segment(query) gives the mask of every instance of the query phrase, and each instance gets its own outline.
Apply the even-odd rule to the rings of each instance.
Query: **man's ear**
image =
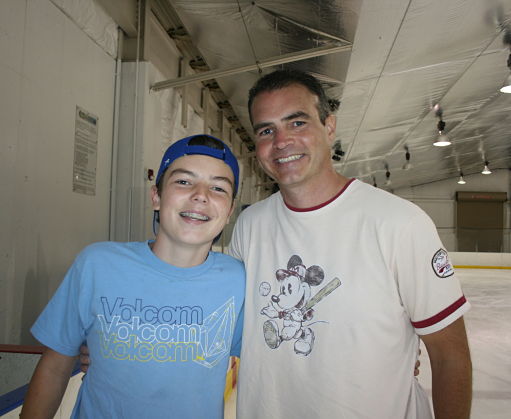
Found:
[[[157,187],[154,184],[151,188],[151,196],[152,206],[153,210],[160,210],[160,196],[159,196]]]
[[[326,117],[325,122],[325,126],[330,143],[332,145],[335,139],[336,129],[336,116],[333,114],[331,114]]]

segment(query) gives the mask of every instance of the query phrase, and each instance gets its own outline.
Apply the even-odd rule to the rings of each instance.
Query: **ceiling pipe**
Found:
[[[285,54],[259,61],[253,64],[248,65],[208,71],[179,78],[158,82],[152,85],[150,91],[158,91],[171,88],[180,87],[191,83],[214,79],[250,71],[302,60],[331,54],[340,52],[349,51],[353,48],[351,44],[345,45],[326,46],[315,48],[293,53]]]

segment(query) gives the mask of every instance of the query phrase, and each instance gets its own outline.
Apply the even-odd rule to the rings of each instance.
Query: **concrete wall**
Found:
[[[149,168],[157,172],[162,153],[170,143],[185,136],[203,132],[213,133],[230,142],[239,158],[246,153],[239,139],[200,83],[187,86],[186,106],[182,106],[182,89],[150,92],[150,86],[155,82],[178,76],[182,62],[180,54],[170,38],[158,44],[160,49],[151,53],[155,62],[134,61],[117,65],[110,51],[101,46],[102,32],[96,29],[98,22],[90,22],[90,28],[83,28],[83,17],[77,9],[73,18],[55,4],[73,4],[46,0],[5,0],[0,3],[0,88],[0,124],[2,132],[0,168],[0,343],[33,343],[28,329],[57,287],[76,254],[89,243],[104,240],[144,240],[152,236],[152,210],[148,194],[152,183],[146,176]],[[95,196],[73,193],[72,180],[76,105],[99,117],[99,129]],[[239,206],[259,200],[262,189],[253,193],[251,186],[258,181],[253,175],[236,203]],[[241,173],[249,178],[253,161],[245,157],[241,162]],[[163,37],[157,22],[153,21],[152,37]],[[79,3],[87,9],[96,7],[92,0]],[[187,113],[186,118],[180,118],[183,108]],[[110,27],[110,39],[114,38]]]
[[[451,179],[411,188],[396,189],[394,193],[417,204],[430,216],[436,225],[441,238],[448,251],[457,251],[456,230],[456,191],[479,192],[506,192],[510,200],[511,184],[510,170],[494,170],[491,175],[485,175],[479,174],[464,176],[467,183],[463,185],[457,184],[457,178]],[[511,239],[510,230],[511,220],[510,201],[504,203],[504,209],[503,252],[511,252]]]
[[[28,329],[58,285],[76,253],[88,243],[108,239],[109,206],[115,61],[48,0],[3,0],[0,4],[0,122],[1,129],[0,159],[0,342],[5,343],[32,343]],[[72,191],[76,105],[81,107],[99,117],[96,183],[95,197],[81,194]]]

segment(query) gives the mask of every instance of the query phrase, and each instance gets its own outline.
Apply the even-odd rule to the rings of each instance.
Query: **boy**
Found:
[[[155,241],[128,243],[101,242],[89,246],[78,256],[56,293],[32,328],[33,335],[47,347],[32,378],[21,416],[29,418],[51,418],[57,410],[63,395],[81,343],[86,339],[93,362],[83,382],[72,414],[72,418],[142,418],[146,417],[223,418],[223,394],[229,353],[239,356],[242,320],[240,316],[244,295],[244,271],[242,263],[226,255],[210,252],[211,244],[225,226],[233,210],[233,201],[239,184],[239,168],[235,157],[226,145],[214,137],[199,135],[182,139],[171,145],[164,154],[152,194],[152,203],[159,226]]]

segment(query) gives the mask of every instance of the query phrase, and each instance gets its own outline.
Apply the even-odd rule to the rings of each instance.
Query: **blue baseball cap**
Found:
[[[223,161],[231,168],[234,176],[234,194],[237,193],[239,182],[239,166],[236,158],[228,146],[224,142],[217,138],[206,134],[199,134],[181,139],[169,146],[163,156],[156,178],[156,185],[158,185],[166,170],[175,160],[183,156],[190,155],[203,155],[213,157]],[[221,148],[215,148],[211,146],[189,144],[191,140],[200,138],[198,137],[205,137],[217,142]]]

